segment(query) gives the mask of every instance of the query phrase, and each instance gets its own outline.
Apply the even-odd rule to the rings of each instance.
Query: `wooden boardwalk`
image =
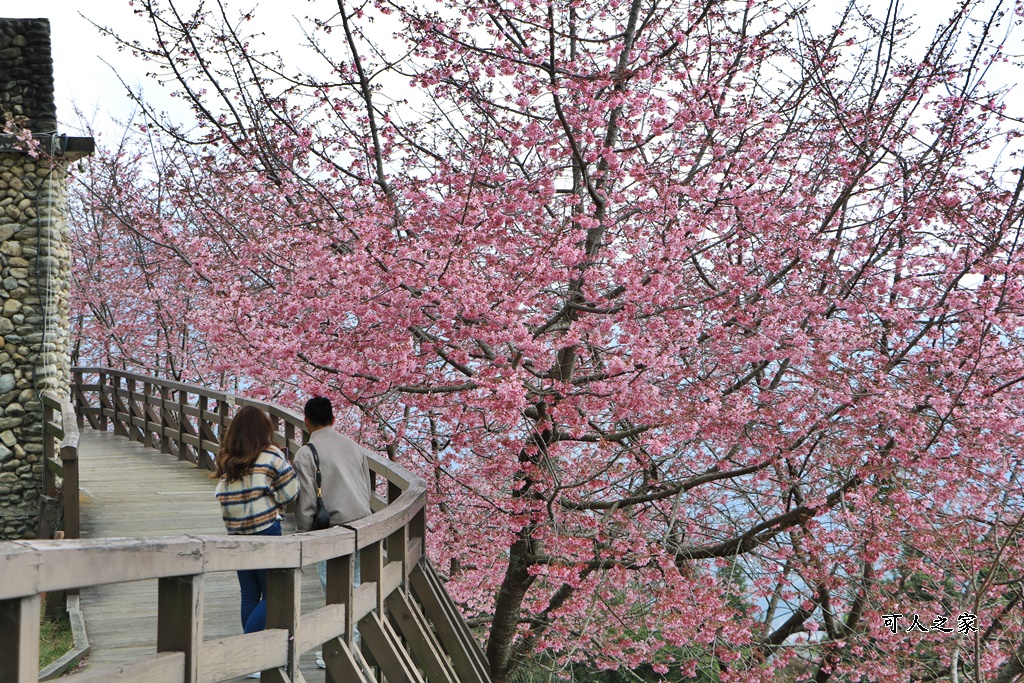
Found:
[[[193,465],[111,433],[85,429],[82,434],[79,452],[82,501],[82,538],[142,537],[187,534],[226,535],[214,495],[215,482]],[[92,650],[85,669],[109,667],[156,653],[157,580],[150,580],[93,587],[82,590],[81,605]],[[203,626],[204,639],[220,638],[241,633],[238,584],[234,571],[209,575],[204,585],[205,615]],[[302,591],[303,612],[324,606],[315,566],[305,568]],[[308,683],[324,681],[324,672],[315,666],[312,652],[304,654],[300,662],[303,676]],[[294,522],[289,516],[284,523],[284,534],[294,533]]]

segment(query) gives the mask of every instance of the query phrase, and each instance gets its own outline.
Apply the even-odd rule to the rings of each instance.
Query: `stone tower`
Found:
[[[65,216],[67,164],[92,151],[92,139],[58,135],[49,24],[47,19],[0,19],[0,128],[0,217],[0,540],[33,537],[36,531],[43,485],[42,407],[38,394],[47,390],[67,394],[69,379],[69,239]],[[31,134],[32,146],[10,133],[27,130]]]

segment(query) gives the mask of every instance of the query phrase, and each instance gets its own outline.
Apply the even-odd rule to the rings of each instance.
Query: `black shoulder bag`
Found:
[[[311,530],[320,530],[328,528],[331,526],[329,513],[324,504],[321,490],[322,482],[319,457],[316,447],[311,443],[307,443],[311,451],[316,469],[315,481],[316,487],[316,509],[313,517]]]

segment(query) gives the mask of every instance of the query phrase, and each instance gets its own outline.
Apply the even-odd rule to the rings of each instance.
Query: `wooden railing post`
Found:
[[[326,664],[325,683],[347,683],[364,680],[359,668],[352,655],[354,644],[354,617],[353,608],[354,586],[354,555],[351,554],[327,560],[327,577],[325,601],[326,605],[337,604],[344,605],[344,639],[334,639],[324,644],[322,653]]]
[[[264,672],[262,682],[283,683],[296,680],[299,662],[299,657],[297,633],[298,633],[301,608],[301,569],[278,569],[267,571],[266,629],[284,629],[289,632],[288,647],[288,660],[285,672],[288,679],[281,678],[276,671]]]
[[[272,439],[274,440],[274,444],[282,448],[285,452],[287,448],[287,442],[280,444],[276,443],[278,439],[285,439],[281,426],[281,421],[278,416],[272,414],[268,414],[272,427]]]
[[[102,419],[101,424],[105,432],[106,431],[109,418],[114,434],[119,434],[116,416],[115,393],[116,389],[114,384],[117,380],[116,375],[100,374],[99,396],[101,407],[101,415]],[[109,407],[113,409],[112,415],[107,416],[106,411]]]
[[[122,405],[120,398],[121,390],[120,392],[121,378],[116,375],[111,375],[113,417],[114,431],[115,435],[126,436],[130,437],[127,427],[120,417]]]
[[[126,382],[126,399],[125,403],[126,411],[126,427],[129,438],[134,441],[139,442],[143,441],[142,435],[134,424],[134,417],[136,413],[134,395],[136,391],[136,380],[127,377]]]
[[[209,453],[203,448],[203,441],[204,437],[208,432],[208,422],[204,416],[208,409],[208,397],[200,395],[197,402],[199,413],[197,417],[198,434],[199,442],[198,450],[200,466],[203,466],[208,459]]]
[[[132,417],[134,412],[133,407],[134,402],[132,396],[135,389],[135,380],[126,377],[125,381],[124,406],[126,411],[125,424],[126,433],[130,440],[134,441],[138,441],[134,430]]]
[[[419,538],[424,548],[426,547],[426,534],[425,511],[425,506],[413,517],[408,526],[408,532],[410,540],[412,539]]]
[[[209,404],[209,398],[201,394],[198,398],[198,407],[199,413],[197,422],[198,426],[198,436],[199,440],[198,455],[199,460],[198,465],[205,468],[211,457],[215,455],[204,448],[203,442],[211,432],[210,424],[204,415],[208,412]]]
[[[228,424],[230,420],[230,406],[233,400],[218,400],[218,421],[217,438],[218,444],[223,438]]]
[[[376,542],[360,550],[361,572],[361,584],[376,583],[376,608],[379,612],[383,607],[385,597],[382,593],[381,581],[383,574],[384,561],[382,543]]]
[[[83,376],[81,372],[72,372],[71,402],[76,414],[78,427],[81,429],[84,428],[85,418],[85,413],[84,409],[86,406],[82,392],[80,388],[83,383]]]
[[[407,579],[410,569],[407,562],[408,556],[408,527],[404,525],[386,538],[386,542],[387,560],[389,564],[393,562],[400,562],[402,567],[402,572],[403,582]]]
[[[379,614],[383,613],[385,597],[381,584],[384,560],[382,543],[378,541],[361,549],[359,554],[362,586],[370,584],[374,586],[375,612]],[[387,662],[380,647],[371,648],[371,643],[378,645],[377,639],[372,639],[368,642],[364,632],[373,628],[372,622],[374,611],[359,620],[359,629],[361,636],[361,653],[366,661],[381,668],[382,664],[380,660],[385,658],[384,667]]]
[[[284,433],[285,443],[283,449],[288,460],[291,461],[295,455],[291,450],[291,443],[295,438],[296,426],[290,422],[285,422],[284,427]]]
[[[0,683],[37,683],[38,678],[39,638],[41,603],[41,597],[37,594],[31,596],[0,601]]]
[[[142,394],[141,415],[143,422],[142,431],[143,429],[143,442],[146,448],[153,448],[155,443],[154,438],[156,434],[150,429],[150,422],[151,412],[149,400],[153,392],[153,384],[146,382],[143,383]]]
[[[364,658],[376,665],[384,681],[406,681],[410,683],[424,683],[414,663],[402,645],[398,636],[392,628],[385,611],[385,605],[388,595],[385,591],[384,582],[383,542],[377,542],[361,550],[363,559],[362,570],[364,581],[372,581],[376,583],[375,591],[377,602],[376,610],[372,611],[360,620],[359,628]],[[398,532],[404,534],[404,528]]]
[[[80,537],[80,520],[79,471],[78,448],[69,446],[60,448],[60,456],[63,467],[63,496],[64,518],[64,530],[65,538],[76,539]]]
[[[409,526],[403,525],[386,539],[385,546],[387,562],[401,562],[403,582],[407,579],[410,569],[408,562]],[[394,504],[402,493],[402,489],[394,483],[389,480],[388,485],[388,505]]]
[[[199,683],[199,661],[203,640],[203,575],[199,575],[159,578],[158,600],[157,652],[182,652],[185,656],[185,676],[184,683]]]
[[[171,390],[164,386],[160,386],[160,395],[159,420],[161,426],[161,436],[160,440],[161,446],[161,453],[168,454],[172,454],[171,441],[167,433],[168,428],[173,428],[173,422],[168,418],[171,412],[169,406],[171,399]]]
[[[187,460],[187,445],[184,440],[185,432],[185,424],[188,418],[185,412],[185,407],[187,403],[187,392],[179,388],[177,406],[178,404],[177,423],[178,437],[177,441],[178,449],[178,458],[182,460]]]
[[[104,373],[99,373],[98,378],[98,402],[100,413],[97,417],[100,431],[106,431],[108,426],[107,417],[104,411],[106,406],[106,402],[105,398],[107,382],[107,375]]]
[[[75,595],[79,594],[79,589],[58,590],[50,590],[42,597],[44,614],[46,619],[53,620],[58,620],[63,619],[68,610],[68,594]],[[63,540],[65,531],[59,530],[54,533],[54,540]]]

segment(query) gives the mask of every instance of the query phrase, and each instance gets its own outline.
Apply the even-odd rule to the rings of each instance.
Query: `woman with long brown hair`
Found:
[[[214,476],[220,478],[215,495],[221,506],[223,520],[229,534],[281,536],[281,508],[298,496],[299,484],[294,472],[285,455],[272,443],[273,429],[268,417],[261,409],[246,405],[237,412],[221,439]],[[245,633],[264,630],[266,620],[266,570],[242,570],[237,572],[241,591],[241,620]]]

